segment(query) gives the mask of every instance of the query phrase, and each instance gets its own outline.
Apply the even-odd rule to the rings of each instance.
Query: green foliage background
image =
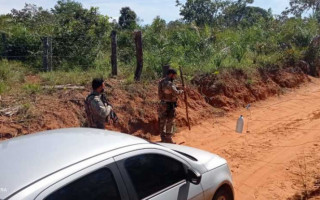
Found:
[[[273,16],[271,10],[267,11],[260,8],[250,6],[253,0],[242,0],[238,1],[224,0],[189,0],[184,4],[178,1],[176,5],[180,7],[181,20],[167,22],[159,17],[155,18],[152,24],[146,25],[140,25],[136,14],[128,7],[122,8],[119,23],[110,21],[109,17],[99,13],[99,9],[94,7],[87,9],[77,2],[69,0],[59,0],[54,8],[47,10],[27,3],[23,10],[14,10],[9,14],[0,16],[0,32],[6,36],[6,44],[2,38],[0,45],[1,60],[5,59],[23,62],[31,71],[42,72],[42,38],[47,35],[53,39],[53,66],[55,71],[62,72],[74,72],[78,74],[84,72],[110,74],[110,57],[111,51],[110,36],[111,30],[117,30],[118,44],[118,58],[120,75],[128,79],[132,78],[135,67],[135,48],[133,32],[136,28],[143,31],[144,70],[142,78],[147,80],[159,78],[162,72],[162,65],[169,64],[174,67],[184,66],[185,73],[191,76],[200,73],[217,73],[222,70],[237,68],[246,70],[253,68],[277,65],[281,66],[292,65],[301,58],[303,58],[312,38],[319,34],[319,22],[316,13],[307,18],[297,16],[289,18],[288,15],[278,16]],[[51,75],[41,75],[49,80]],[[295,8],[291,8],[287,13],[293,12]]]

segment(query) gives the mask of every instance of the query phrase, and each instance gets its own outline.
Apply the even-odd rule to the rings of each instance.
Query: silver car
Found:
[[[230,171],[225,159],[205,151],[189,147],[170,144],[156,144],[125,134],[101,130],[80,128],[73,128],[49,131],[19,137],[6,141],[0,142],[0,200],[7,200],[91,200],[136,200],[141,199],[164,200],[233,200],[234,196]]]

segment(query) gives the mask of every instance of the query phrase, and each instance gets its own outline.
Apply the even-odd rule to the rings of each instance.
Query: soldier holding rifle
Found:
[[[88,96],[85,101],[85,109],[87,117],[88,127],[92,128],[105,129],[105,124],[108,120],[109,119],[114,120],[112,121],[117,122],[118,119],[112,107],[108,102],[106,96],[104,92],[105,88],[105,83],[103,79],[99,78],[95,78],[92,82],[92,89],[93,91]]]
[[[174,81],[177,77],[177,73],[176,70],[172,69],[168,69],[166,77],[159,81],[158,90],[158,92],[160,103],[158,110],[159,124],[159,129],[161,138],[161,142],[169,143],[173,143],[172,137],[174,133],[174,121],[176,113],[176,111],[178,96],[182,94],[184,92],[183,90],[179,90],[175,84],[174,85]]]

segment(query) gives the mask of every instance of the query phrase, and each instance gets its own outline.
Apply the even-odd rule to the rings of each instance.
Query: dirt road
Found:
[[[203,149],[217,154],[227,159],[228,163],[230,164],[233,175],[236,197],[237,200],[266,199],[297,199],[293,196],[307,190],[310,193],[320,193],[315,188],[315,180],[320,177],[320,81],[313,78],[311,82],[298,89],[288,91],[283,95],[276,97],[251,105],[250,110],[242,109],[229,113],[225,116],[206,121],[200,125],[192,128],[192,131],[184,130],[175,137],[176,142],[185,142],[186,145]],[[243,134],[238,134],[234,131],[237,118],[242,114],[245,118],[245,130]]]

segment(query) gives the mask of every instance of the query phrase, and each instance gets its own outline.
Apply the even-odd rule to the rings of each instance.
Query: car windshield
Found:
[[[196,158],[186,153],[181,152],[176,150],[172,150],[184,156],[185,157],[186,157],[191,160],[194,161],[198,161]]]
[[[172,149],[170,150],[174,150],[172,151],[176,152],[193,161],[198,161],[196,158],[186,153],[182,152]],[[152,142],[149,142],[149,143],[162,146],[161,144]]]

